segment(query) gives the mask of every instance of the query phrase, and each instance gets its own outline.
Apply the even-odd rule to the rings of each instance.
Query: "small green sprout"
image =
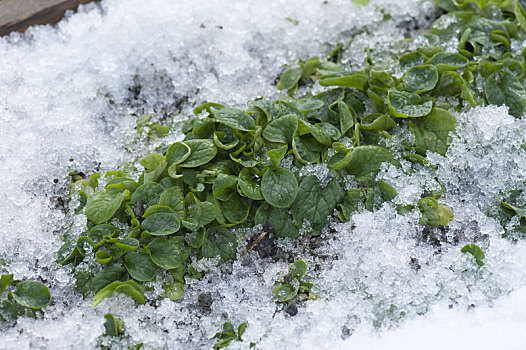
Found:
[[[282,281],[277,281],[272,291],[277,301],[284,303],[291,303],[296,298],[298,294],[306,294],[311,299],[315,298],[311,291],[313,284],[302,280],[307,270],[307,266],[305,262],[301,260],[299,260],[292,264],[289,272]]]
[[[233,340],[239,341],[243,341],[242,337],[247,327],[247,322],[242,323],[238,326],[237,333],[234,328],[233,324],[229,322],[225,322],[222,327],[222,331],[217,333],[214,338],[217,338],[217,342],[214,346],[214,349],[219,349],[224,348],[230,345]]]

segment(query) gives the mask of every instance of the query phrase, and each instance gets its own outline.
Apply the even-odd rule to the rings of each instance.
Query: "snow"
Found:
[[[345,57],[351,65],[360,65],[365,45],[387,49],[408,32],[395,24],[415,19],[423,26],[434,11],[428,1],[406,0],[374,1],[358,10],[348,0],[184,1],[104,0],[99,4],[83,5],[77,14],[71,14],[55,28],[41,26],[0,40],[0,210],[4,215],[0,228],[0,256],[17,279],[41,279],[49,286],[54,300],[39,319],[20,318],[15,326],[0,331],[2,349],[92,349],[101,341],[116,348],[143,342],[146,348],[212,348],[212,338],[224,322],[249,323],[243,342],[232,342],[231,349],[245,349],[251,341],[260,349],[386,349],[458,349],[473,345],[480,349],[522,349],[526,347],[526,247],[524,242],[514,243],[501,238],[502,228],[484,213],[503,189],[523,186],[526,156],[521,146],[525,141],[525,120],[512,118],[504,107],[481,107],[457,115],[459,126],[446,158],[432,153],[428,157],[437,170],[421,167],[410,170],[408,161],[399,169],[385,168],[378,176],[398,190],[397,204],[414,203],[425,190],[435,189],[439,180],[448,189],[443,199],[456,213],[445,241],[439,248],[424,240],[416,211],[401,217],[390,204],[374,212],[356,213],[349,224],[332,224],[333,233],[325,232],[319,248],[313,249],[307,237],[276,242],[287,257],[306,260],[318,299],[298,304],[299,314],[291,318],[283,312],[271,293],[273,283],[288,271],[288,263],[259,258],[255,252],[233,263],[227,272],[217,268],[199,281],[189,281],[184,300],[174,302],[166,300],[139,306],[121,295],[105,300],[93,311],[90,298],[84,300],[74,292],[74,280],[66,268],[56,263],[56,252],[67,229],[78,235],[85,225],[85,216],[72,214],[75,198],[68,204],[68,171],[78,170],[88,173],[117,169],[155,147],[136,137],[136,115],[154,112],[154,118],[165,120],[173,110],[184,113],[203,100],[242,106],[257,96],[278,97],[274,82],[286,64],[315,55],[322,56],[336,43],[367,27],[351,47],[352,57]],[[104,314],[110,312],[125,321],[126,337],[117,345],[110,339],[102,339]],[[486,253],[485,265],[479,269],[470,257],[459,252],[461,246],[476,240]],[[197,299],[203,292],[210,292],[213,302],[210,310],[202,310]],[[179,125],[184,116],[173,116],[174,128],[167,141],[180,140]],[[303,170],[327,180],[332,174],[314,167]],[[211,261],[198,261],[194,266],[205,269],[215,263]],[[386,12],[393,18],[381,26],[377,22]],[[298,24],[285,20],[286,16],[298,20]]]

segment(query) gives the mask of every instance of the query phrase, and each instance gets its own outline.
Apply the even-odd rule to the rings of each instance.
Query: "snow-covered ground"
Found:
[[[104,313],[111,312],[125,321],[128,344],[144,343],[148,349],[211,348],[213,336],[225,321],[249,323],[243,342],[233,342],[231,348],[246,349],[251,341],[260,349],[464,349],[469,346],[481,349],[526,349],[526,242],[513,243],[500,237],[502,228],[484,214],[502,189],[518,187],[526,174],[525,134],[526,120],[509,117],[505,108],[484,107],[458,115],[459,127],[446,158],[430,154],[437,171],[422,169],[414,174],[390,167],[378,175],[398,189],[400,203],[410,202],[421,195],[423,188],[436,186],[435,177],[446,186],[445,200],[456,213],[448,234],[461,240],[438,248],[421,241],[417,213],[400,216],[389,204],[374,212],[357,213],[348,224],[333,224],[334,232],[324,234],[321,246],[312,255],[305,239],[279,243],[285,251],[308,262],[319,299],[301,304],[297,316],[291,317],[280,311],[271,292],[273,282],[287,270],[287,264],[257,259],[255,253],[234,263],[229,273],[214,272],[187,287],[184,300],[139,306],[121,295],[106,300],[95,310],[74,291],[74,278],[55,261],[61,235],[74,221],[73,230],[83,230],[85,218],[64,212],[62,204],[68,193],[68,171],[115,170],[154,147],[140,142],[134,144],[136,114],[147,112],[162,117],[165,112],[180,109],[187,113],[193,104],[207,100],[241,106],[258,96],[278,97],[274,84],[284,64],[328,52],[333,44],[364,28],[370,28],[352,48],[358,51],[365,44],[381,45],[404,38],[404,23],[413,20],[425,26],[435,11],[428,1],[406,0],[373,1],[359,10],[349,0],[195,1],[151,0],[107,0],[83,7],[54,28],[38,27],[0,40],[0,227],[0,257],[6,260],[16,279],[42,279],[49,286],[54,300],[39,319],[21,318],[14,327],[0,331],[0,349],[95,349],[103,332]],[[485,267],[473,270],[473,263],[459,248],[476,238],[486,254]],[[213,302],[209,313],[198,307],[197,295],[210,290]],[[393,17],[384,25],[377,23],[387,12]],[[168,140],[181,138],[176,125]]]

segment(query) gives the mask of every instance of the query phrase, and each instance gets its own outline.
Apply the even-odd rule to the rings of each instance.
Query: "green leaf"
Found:
[[[86,206],[86,217],[92,222],[96,224],[100,224],[111,219],[116,212],[120,207],[124,198],[128,195],[128,192],[126,191],[113,195],[108,194],[104,191],[99,191],[89,198],[88,202]]]
[[[1,295],[12,280],[13,278],[13,274],[5,274],[0,277],[0,295]]]
[[[353,127],[357,120],[357,118],[356,114],[352,108],[344,102],[342,101],[338,101],[338,106],[340,117],[340,127],[341,135],[344,135]]]
[[[523,2],[525,1],[517,0],[514,3],[514,13],[519,23],[522,30],[526,32],[526,14],[525,16],[526,10],[525,12],[526,3]]]
[[[96,293],[105,287],[113,282],[118,281],[123,281],[128,279],[128,274],[124,267],[120,266],[109,266],[98,272],[93,278],[92,277],[90,282],[91,286],[87,286],[87,290],[91,290]]]
[[[95,253],[95,257],[96,261],[102,264],[106,264],[110,262],[112,260],[112,256],[107,252],[103,250],[100,250]]]
[[[210,223],[215,220],[218,215],[216,208],[212,203],[208,202],[200,202],[192,205],[189,210],[189,217],[196,219],[199,224],[204,226]]]
[[[197,229],[199,225],[198,221],[196,219],[192,218],[186,218],[182,220],[181,223],[185,228],[192,231]]]
[[[123,239],[116,242],[115,241],[115,245],[123,251],[125,252],[130,250],[134,250],[138,248],[139,248],[139,242],[137,239],[128,237]]]
[[[417,48],[417,52],[418,52],[424,55],[424,56],[431,57],[445,50],[442,47],[438,46],[421,46]]]
[[[366,85],[368,80],[367,76],[363,74],[347,73],[334,73],[336,74],[325,75],[320,78],[319,84],[323,86],[335,86],[348,87],[355,88],[359,90],[365,90]]]
[[[280,90],[290,90],[294,88],[298,83],[302,75],[302,69],[300,68],[294,68],[288,70],[284,72],[279,81],[276,87]]]
[[[236,187],[237,181],[237,177],[230,175],[220,174],[214,181],[212,186],[212,190],[214,195],[218,200],[225,201],[230,199],[237,191]],[[245,170],[247,169],[242,169]]]
[[[120,193],[126,190],[133,192],[136,190],[139,185],[139,184],[132,180],[128,178],[124,177],[118,177],[111,180],[106,184],[105,188],[107,193],[111,195],[116,195],[114,194]]]
[[[294,101],[297,108],[300,111],[304,114],[306,114],[311,111],[316,110],[321,108],[325,105],[324,102],[313,98],[309,96],[306,96],[301,98]]]
[[[238,145],[240,141],[232,135],[232,138],[228,137],[224,132],[215,132],[214,135],[213,139],[216,146],[221,149],[225,150],[229,150],[233,148]]]
[[[430,114],[422,118],[414,119],[409,122],[409,127],[415,138],[415,146],[422,149],[426,149],[443,155],[446,153],[450,139],[449,133],[455,130],[456,126],[456,118],[451,114],[443,109],[433,108]]]
[[[260,179],[253,171],[248,168],[245,168],[240,171],[237,181],[240,190],[240,194],[254,200],[263,200],[264,198],[262,194],[261,189]]]
[[[294,222],[291,215],[289,214],[288,210],[262,205],[258,210],[256,214],[257,219],[256,224],[264,225],[268,221],[272,227],[275,237],[280,238],[287,238],[285,237],[295,238],[299,236],[299,231]]]
[[[145,209],[151,206],[159,203],[160,196],[164,191],[164,187],[156,183],[145,183],[137,188],[137,190],[132,194],[131,199],[132,204],[137,204],[140,200]]]
[[[401,68],[406,69],[410,68],[414,66],[419,66],[424,64],[427,59],[424,55],[418,52],[411,52],[401,56],[399,59],[399,63],[401,67]]]
[[[192,168],[200,166],[205,164],[209,162],[216,156],[217,150],[212,140],[204,139],[195,139],[193,140],[189,140],[184,142],[191,148],[191,153],[185,161],[180,164],[181,167],[188,168]]]
[[[186,242],[193,248],[198,249],[201,247],[204,241],[206,234],[206,230],[202,227],[194,231],[186,234],[185,237]]]
[[[145,169],[150,171],[155,169],[166,160],[164,156],[160,154],[155,153],[151,153],[139,160],[139,162]]]
[[[180,186],[174,186],[165,190],[160,196],[159,201],[159,205],[168,207],[172,208],[177,218],[181,221],[185,216],[185,211],[184,192]]]
[[[149,256],[147,254],[138,252],[130,252],[124,256],[124,265],[131,277],[138,281],[145,282],[154,280],[157,273],[156,268]]]
[[[263,176],[261,183],[261,191],[265,201],[274,207],[281,208],[288,208],[294,201],[298,193],[298,185],[296,177],[290,170],[283,168],[278,168],[275,170],[267,170]]]
[[[213,258],[220,255],[222,262],[228,261],[236,258],[237,246],[237,241],[236,236],[226,229],[220,228],[215,229],[209,229],[207,233],[206,237],[201,248],[202,255],[206,258]]]
[[[209,113],[211,113],[211,109],[212,107],[217,109],[223,107],[223,105],[217,103],[211,102],[206,102],[193,109],[193,113],[196,115],[200,114],[201,112],[205,110]]]
[[[184,283],[182,282],[176,281],[169,284],[167,284],[163,285],[164,293],[162,294],[162,298],[167,298],[173,301],[181,299],[184,297]]]
[[[247,327],[247,323],[245,322],[243,323],[241,323],[238,327],[238,332],[237,339],[240,341],[242,341],[242,335],[244,334]]]
[[[503,72],[495,72],[486,79],[485,86],[485,94],[489,103],[499,106],[506,105],[509,107],[509,113],[518,119],[523,116],[526,106],[526,90],[523,85],[514,74],[509,71],[505,71]]]
[[[402,80],[407,90],[418,94],[424,92],[432,90],[436,85],[438,81],[438,72],[435,66],[429,65],[423,65],[419,66],[415,66],[409,69],[403,76]]]
[[[293,151],[296,158],[298,160],[302,163],[316,163],[320,161],[320,153],[323,149],[324,146],[318,142],[315,138],[308,135],[304,137],[300,137],[296,132],[292,144]]]
[[[441,74],[439,81],[437,85],[433,91],[433,96],[454,96],[456,97],[462,94],[462,90],[466,83],[460,74],[452,71],[448,71]]]
[[[251,206],[251,201],[243,197],[235,196],[229,200],[221,203],[222,214],[230,223],[235,224],[240,224],[246,220],[249,214]]]
[[[461,248],[461,252],[464,253],[468,253],[472,255],[475,259],[476,263],[480,266],[483,266],[484,264],[483,260],[485,259],[485,255],[481,248],[474,244],[468,244]]]
[[[275,142],[282,143],[290,145],[295,132],[298,126],[298,118],[293,114],[287,114],[275,119],[268,124],[264,129],[262,135],[265,139],[271,142]]]
[[[389,162],[393,160],[392,154],[384,148],[377,146],[360,146],[353,149],[347,167],[349,173],[355,176],[357,180],[364,181],[373,180],[380,169],[381,164],[385,162]]]
[[[205,139],[212,139],[213,135],[216,130],[216,124],[214,120],[210,118],[204,118],[200,119],[196,119],[193,124],[192,132],[185,138],[185,142],[188,146],[187,140]]]
[[[431,197],[425,197],[418,202],[418,207],[422,215],[421,216],[419,222],[422,225],[428,225],[434,227],[442,226],[446,226],[454,219],[454,215],[452,209],[447,206],[443,205],[439,205],[436,199]]]
[[[51,301],[51,295],[47,287],[42,282],[32,281],[23,281],[18,284],[15,291],[11,293],[14,300],[19,304],[25,307],[33,309],[40,309],[45,307],[49,305]]]
[[[165,158],[162,154],[152,153],[146,156],[140,160],[140,164],[144,166],[146,170],[143,175],[145,183],[152,182],[156,182],[161,175],[167,167],[167,163]]]
[[[255,129],[255,122],[253,118],[247,113],[239,109],[226,107],[222,108],[215,113],[214,116],[217,121],[234,129],[245,131],[251,131]]]
[[[290,270],[290,275],[294,278],[298,278],[298,279],[302,278],[305,274],[307,270],[307,266],[305,262],[301,260],[297,260],[299,261],[294,262]]]
[[[151,235],[169,235],[177,232],[180,228],[180,222],[176,215],[169,213],[163,213],[159,212],[151,215],[142,222],[141,227]]]
[[[168,166],[175,165],[179,164],[186,160],[191,154],[191,150],[189,146],[183,142],[174,142],[168,149],[166,153],[166,159],[168,163]]]
[[[104,325],[105,331],[104,335],[107,336],[117,337],[118,336],[124,334],[124,323],[121,319],[117,318],[111,314],[107,313],[109,314],[104,315],[105,319]]]
[[[92,303],[92,308],[94,308],[101,303],[103,299],[111,297],[115,292],[119,293],[124,294],[130,297],[140,304],[145,304],[144,291],[143,287],[138,284],[134,281],[130,280],[125,282],[114,282],[97,292],[94,297]]]
[[[150,207],[149,207],[142,216],[145,219],[152,215],[156,213],[168,213],[175,214],[174,210],[171,208],[167,206],[158,205],[154,205]]]
[[[116,229],[113,225],[107,224],[100,224],[95,226],[89,231],[88,236],[92,241],[93,241],[95,249],[100,243],[102,244],[105,237],[111,237],[116,234]]]
[[[446,71],[458,69],[462,68],[468,65],[469,61],[467,58],[459,54],[444,52],[436,53],[432,58],[428,60],[427,64],[435,65],[439,73]]]
[[[395,121],[386,115],[377,113],[373,114],[370,114],[363,117],[361,121],[361,129],[366,130],[370,130],[381,131],[383,130],[388,131],[392,129],[397,125]]]
[[[421,104],[421,99],[419,95],[412,93],[394,90],[389,90],[387,100],[388,105],[390,113],[395,117],[402,118],[413,118],[422,117],[428,115],[431,111],[433,107],[433,101],[428,101]]]
[[[287,302],[293,299],[297,294],[298,290],[290,284],[286,283],[284,283],[277,286],[273,289],[273,293],[275,297],[278,302]]]
[[[320,143],[329,147],[332,143],[332,138],[320,125],[316,124],[314,125],[302,120],[298,120],[298,132],[302,135],[308,132]]]
[[[287,153],[288,147],[287,145],[283,145],[279,147],[268,151],[265,153],[269,156],[269,160],[268,162],[269,168],[274,169],[278,167],[283,159],[286,153]]]
[[[183,266],[184,261],[188,258],[189,253],[189,249],[185,247],[184,243],[180,239],[157,237],[148,246],[148,250],[152,261],[158,266],[166,270],[174,269]]]
[[[341,201],[342,195],[342,190],[337,180],[333,179],[324,187],[322,187],[317,177],[313,175],[309,175],[302,179],[299,187],[297,199],[292,208],[292,215],[296,223],[296,226],[301,227],[306,219],[313,228],[315,234],[320,234],[322,228],[328,223],[328,218],[333,212],[337,204]]]
[[[511,204],[504,201],[501,201],[501,205],[505,208],[512,210],[518,215],[522,218],[526,218],[526,208],[524,208],[517,206]]]

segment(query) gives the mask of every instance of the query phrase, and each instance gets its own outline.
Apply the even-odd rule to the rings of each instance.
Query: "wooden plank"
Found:
[[[14,31],[24,32],[29,26],[40,24],[55,24],[61,19],[67,10],[76,10],[79,4],[85,4],[94,0],[0,0],[0,36],[4,36]]]

